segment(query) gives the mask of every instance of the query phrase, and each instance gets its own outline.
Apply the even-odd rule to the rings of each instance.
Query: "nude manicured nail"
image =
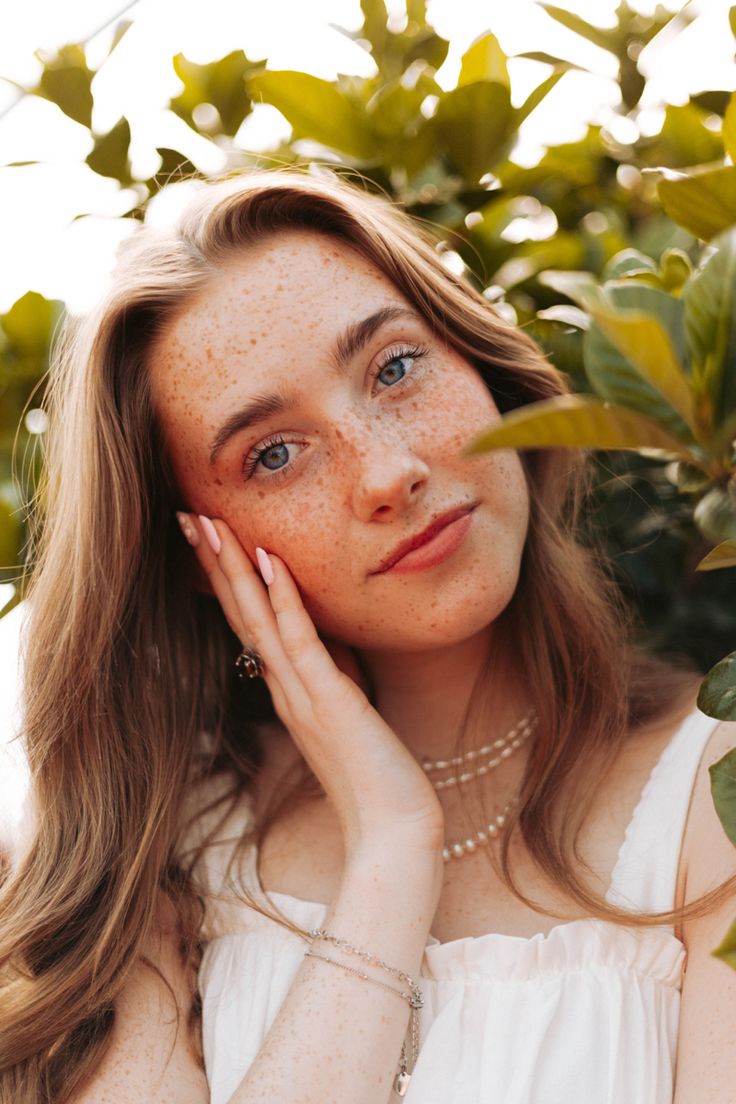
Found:
[[[199,520],[205,537],[208,543],[217,556],[221,549],[221,540],[212,522],[207,516],[199,515]]]
[[[256,555],[260,571],[266,585],[271,585],[274,581],[274,574],[272,565],[266,552],[261,547],[256,547]]]
[[[195,527],[186,513],[177,511],[176,516],[182,532],[185,538],[192,547],[197,547],[199,543],[199,535]]]

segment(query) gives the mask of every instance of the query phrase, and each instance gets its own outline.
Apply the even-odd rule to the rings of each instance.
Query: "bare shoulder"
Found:
[[[684,922],[682,938],[687,952],[678,1036],[675,1104],[688,1104],[695,1100],[732,1101],[733,1077],[729,1053],[736,1026],[736,971],[711,952],[722,942],[734,920],[736,905],[732,891],[704,915]],[[686,902],[690,902],[736,875],[736,849],[726,835],[715,810],[710,789],[709,768],[736,745],[736,722],[725,722],[716,726],[703,753],[694,784],[683,844],[683,855],[687,868]]]
[[[716,887],[728,878],[736,874],[736,849],[726,835],[716,812],[711,791],[710,767],[736,746],[736,722],[722,722],[715,727],[708,740],[696,772],[683,839],[682,858],[684,868],[687,900],[691,900]],[[697,920],[684,927],[684,935],[692,934]]]
[[[209,1094],[205,1073],[187,1024],[196,986],[192,968],[183,964],[179,953],[176,926],[170,907],[162,904],[157,931],[144,950],[144,956],[135,963],[125,984],[115,1003],[115,1018],[109,1046],[93,1077],[73,1099],[72,1104],[113,1104],[123,1099],[129,1104],[149,1104],[153,1098],[160,1104],[208,1104]]]

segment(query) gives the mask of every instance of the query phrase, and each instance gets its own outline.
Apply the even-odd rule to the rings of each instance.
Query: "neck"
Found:
[[[362,651],[361,656],[375,689],[377,710],[418,760],[446,758],[454,753],[456,741],[463,727],[467,710],[481,683],[490,681],[490,694],[478,695],[478,704],[462,745],[465,750],[479,746],[505,735],[530,708],[528,698],[511,663],[496,656],[490,661],[491,630],[487,628],[474,636],[454,644],[418,652]]]

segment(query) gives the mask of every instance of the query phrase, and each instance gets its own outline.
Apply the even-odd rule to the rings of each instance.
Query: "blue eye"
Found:
[[[249,452],[243,461],[242,470],[246,479],[250,479],[255,473],[257,467],[261,466],[268,474],[267,478],[269,483],[288,473],[291,469],[289,450],[295,445],[299,446],[300,442],[288,441],[278,434],[268,438]],[[403,366],[399,367],[403,361],[416,361],[429,354],[429,349],[422,346],[412,346],[391,349],[372,374],[373,379],[379,379],[385,371],[390,370],[391,380],[381,380],[387,388],[392,388],[413,373]]]
[[[390,351],[389,354],[377,368],[374,373],[374,379],[379,379],[384,371],[401,362],[407,360],[417,360],[426,355],[428,351],[425,347],[413,346]],[[389,382],[382,380],[389,387],[405,378],[407,373],[406,369],[402,369],[400,375]]]
[[[253,475],[255,468],[260,462],[273,477],[277,477],[289,460],[287,445],[293,444],[278,435],[265,440],[262,445],[255,448],[246,456],[243,466],[243,471],[247,479]],[[269,463],[274,463],[275,467],[270,467]]]

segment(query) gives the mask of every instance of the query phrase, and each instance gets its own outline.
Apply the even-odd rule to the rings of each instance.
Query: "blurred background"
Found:
[[[736,220],[736,186],[728,175],[727,213],[717,226],[702,225],[708,189],[696,193],[684,215],[659,187],[662,179],[687,182],[704,166],[733,167],[736,9],[721,0],[663,4],[642,0],[562,0],[557,6],[537,0],[309,0],[271,0],[267,3],[70,0],[64,4],[31,0],[0,13],[0,614],[0,695],[10,695],[14,681],[15,641],[26,532],[24,509],[38,475],[39,443],[47,427],[42,398],[50,344],[64,312],[84,313],[104,289],[119,242],[146,222],[168,223],[204,177],[233,169],[282,163],[334,164],[395,199],[432,229],[445,264],[469,278],[502,313],[530,331],[581,394],[594,390],[584,348],[591,335],[579,307],[544,281],[548,270],[589,272],[597,281],[628,274],[675,301],[712,234]],[[693,572],[717,536],[693,524],[692,490],[673,466],[636,452],[595,452],[596,484],[587,524],[605,536],[623,586],[639,613],[641,634],[656,649],[686,651],[705,671],[733,646],[736,618],[732,572]]]

